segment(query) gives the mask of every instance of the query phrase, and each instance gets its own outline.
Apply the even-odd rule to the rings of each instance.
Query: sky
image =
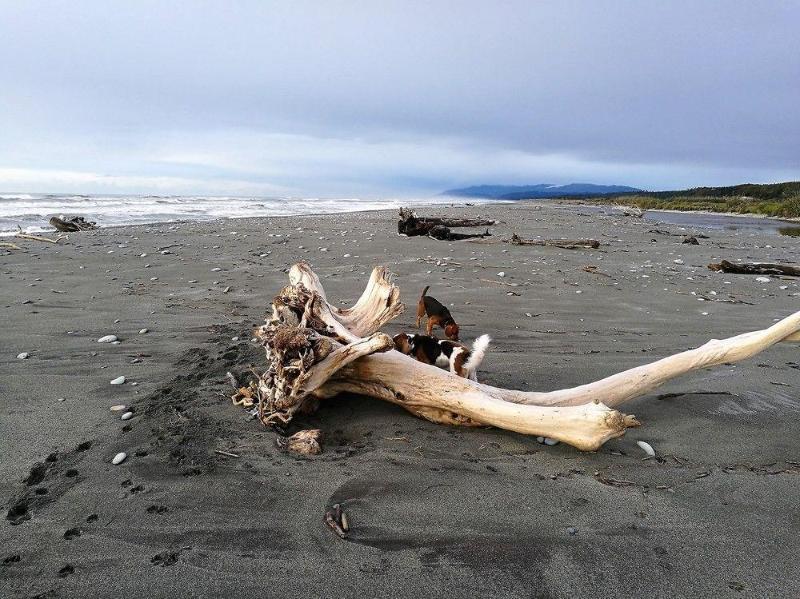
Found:
[[[613,183],[655,189],[800,179],[800,1],[759,1],[470,1],[189,1],[0,0],[0,190],[37,192],[374,197],[427,196],[448,188],[484,183]]]

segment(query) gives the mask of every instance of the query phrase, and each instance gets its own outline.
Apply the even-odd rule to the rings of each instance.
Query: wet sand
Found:
[[[265,362],[250,338],[293,261],[306,258],[320,275],[330,300],[352,302],[358,297],[374,264],[386,264],[395,273],[408,309],[386,332],[406,331],[414,319],[414,303],[423,286],[451,308],[467,341],[488,332],[494,339],[479,375],[489,384],[529,390],[548,390],[578,385],[721,337],[767,326],[800,307],[800,280],[711,273],[705,265],[720,260],[797,261],[800,238],[711,229],[698,246],[683,245],[679,226],[528,202],[461,209],[432,208],[429,212],[501,218],[494,237],[593,237],[604,243],[597,251],[399,238],[394,211],[110,228],[73,235],[59,245],[20,240],[23,251],[0,251],[0,301],[4,316],[0,371],[0,595],[7,597],[292,596],[505,597],[634,596],[797,596],[800,592],[797,495],[800,490],[800,356],[797,345],[781,344],[749,361],[690,375],[623,407],[644,423],[595,453],[541,445],[532,438],[499,430],[447,428],[417,419],[395,406],[357,397],[338,397],[297,422],[298,428],[320,427],[326,435],[322,456],[297,458],[276,449],[274,435],[229,402],[225,371],[244,372]],[[327,506],[343,502],[353,531],[343,542],[321,523]],[[108,408],[116,403],[131,406],[136,415],[125,423]],[[660,458],[645,460],[638,439],[650,442]],[[107,333],[119,336],[119,345],[96,343]],[[110,461],[121,450],[130,456],[116,467]],[[108,381],[123,375],[127,384],[112,387]]]

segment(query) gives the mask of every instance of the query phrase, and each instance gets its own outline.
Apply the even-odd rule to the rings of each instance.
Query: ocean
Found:
[[[47,222],[51,216],[82,216],[101,227],[183,221],[201,221],[214,219],[337,213],[395,208],[425,204],[452,204],[454,199],[441,197],[412,199],[305,198],[191,196],[113,195],[90,195],[3,193],[0,197],[0,235],[7,235],[17,231],[18,227],[29,233],[54,230]]]

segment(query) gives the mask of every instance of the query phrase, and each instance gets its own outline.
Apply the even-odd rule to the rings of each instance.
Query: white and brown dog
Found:
[[[453,373],[465,378],[477,381],[477,369],[481,363],[491,340],[489,335],[482,335],[474,341],[471,349],[457,342],[448,340],[439,340],[431,336],[425,335],[401,333],[393,337],[395,348],[402,353],[410,356],[421,362],[447,368]]]

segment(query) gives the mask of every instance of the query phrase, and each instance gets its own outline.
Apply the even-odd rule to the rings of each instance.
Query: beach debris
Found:
[[[85,217],[77,216],[67,219],[63,217],[51,217],[49,220],[49,224],[59,231],[64,232],[77,232],[85,230],[96,229],[96,222],[85,221]]]
[[[699,245],[699,242],[695,236],[685,236],[681,243],[684,244],[695,245]]]
[[[488,229],[484,233],[476,234],[463,234],[450,232],[450,228],[469,227],[487,227],[497,224],[496,220],[457,218],[425,217],[420,217],[412,210],[405,208],[399,208],[398,234],[406,236],[428,236],[438,240],[450,241],[486,237],[491,235]]]
[[[322,449],[320,444],[323,435],[321,429],[307,429],[298,432],[288,437],[282,436],[277,437],[276,442],[277,447],[281,449],[304,455],[316,455],[321,453]]]
[[[346,514],[343,510],[340,504],[336,503],[331,509],[326,511],[323,520],[328,527],[341,539],[345,539],[349,530],[349,522]]]
[[[30,354],[27,352],[21,352],[17,356],[16,355],[17,359],[24,360],[29,358]]]
[[[99,343],[111,343],[116,341],[119,339],[114,335],[110,334],[99,338],[97,341]]]
[[[557,247],[563,249],[597,249],[600,245],[599,241],[592,239],[579,239],[575,240],[563,239],[544,239],[540,240],[532,239],[523,239],[514,233],[510,239],[503,241],[512,245],[527,246],[548,246]]]
[[[755,279],[758,282],[764,283],[768,283],[772,280],[769,278],[760,276]]]
[[[256,381],[252,381],[246,386],[239,387],[233,386],[238,390],[230,397],[234,405],[242,406],[248,409],[252,407],[258,402],[260,397]],[[235,382],[226,376],[229,382],[233,383]]]
[[[766,275],[779,275],[800,277],[800,267],[788,264],[762,263],[740,263],[742,262],[733,263],[723,259],[720,263],[712,263],[708,265],[709,270],[737,274]]]
[[[15,244],[11,242],[0,242],[0,248],[15,250],[21,250],[22,248],[16,244]]]
[[[127,454],[124,452],[118,452],[113,458],[111,463],[114,465],[118,465],[122,463],[127,458]]]
[[[240,456],[241,455],[237,454],[223,450],[215,449],[215,453],[229,457],[235,458],[239,458]]]
[[[115,412],[125,411],[128,407],[124,404],[116,404],[118,405],[114,405],[109,408],[110,411]]]
[[[110,381],[111,386],[112,385],[122,385],[126,382],[126,377],[124,376],[120,376]]]
[[[123,413],[120,418],[122,421],[126,421],[130,419],[134,416],[134,413],[130,411],[126,411],[128,412]]]
[[[639,447],[650,457],[655,457],[656,453],[652,446],[648,443],[644,441],[640,440],[636,442]]]
[[[550,438],[586,451],[596,451],[608,440],[623,435],[627,428],[640,425],[636,418],[613,409],[624,403],[651,392],[660,385],[689,372],[748,359],[780,341],[800,341],[800,310],[762,330],[755,330],[744,335],[713,340],[701,346],[577,387],[544,392],[522,392],[478,383],[426,365],[396,351],[391,337],[378,331],[403,311],[399,290],[384,267],[375,268],[361,297],[345,311],[328,302],[320,280],[307,263],[301,262],[289,268],[289,283],[274,297],[266,324],[256,330],[255,336],[265,349],[267,366],[245,390],[249,396],[247,403],[238,393],[232,399],[256,409],[260,421],[266,425],[286,427],[296,415],[314,409],[321,399],[345,392],[389,401],[416,415],[436,423],[466,426],[493,426],[525,434]],[[288,446],[288,439],[281,438],[279,444]]]
[[[643,218],[645,211],[635,206],[615,206],[614,209],[616,211],[620,211],[623,216],[637,218]]]

